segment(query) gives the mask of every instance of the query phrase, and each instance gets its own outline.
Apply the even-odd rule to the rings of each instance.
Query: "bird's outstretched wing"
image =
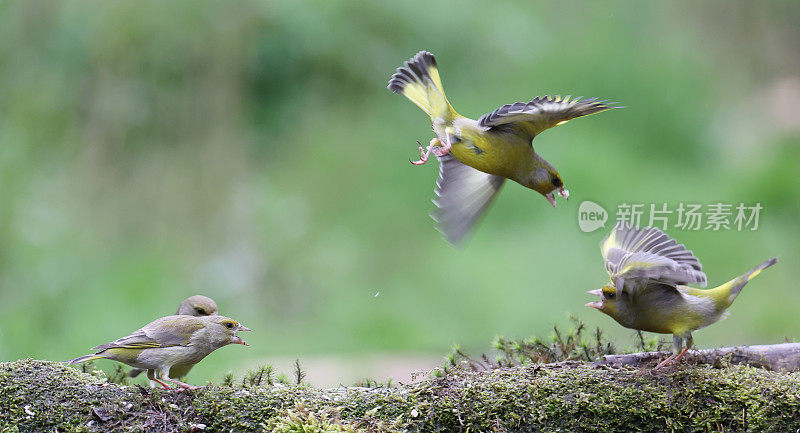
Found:
[[[704,287],[706,283],[706,275],[702,271],[702,265],[692,252],[657,228],[636,228],[624,223],[618,223],[601,244],[601,252],[605,262],[605,267],[618,291],[625,289],[632,291],[651,282],[656,282],[672,285],[695,283]]]
[[[480,117],[479,124],[483,127],[491,128],[503,125],[509,125],[514,127],[519,131],[529,136],[531,140],[538,134],[547,129],[564,123],[572,119],[608,110],[614,108],[622,108],[614,103],[596,98],[570,100],[571,96],[563,97],[540,96],[527,103],[519,102],[512,104],[505,105]]]
[[[437,208],[431,216],[437,223],[437,228],[444,236],[449,243],[456,245],[460,242],[490,206],[505,181],[503,177],[485,173],[464,164],[450,154],[438,157],[440,164],[439,176],[435,190],[436,197],[433,201]]]
[[[192,316],[165,316],[126,336],[109,343],[97,346],[91,349],[97,353],[113,348],[144,349],[149,348],[179,346],[186,346],[189,342],[187,336],[204,326],[202,321]]]

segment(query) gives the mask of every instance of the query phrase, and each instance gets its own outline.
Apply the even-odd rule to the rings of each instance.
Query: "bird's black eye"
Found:
[[[198,315],[205,316],[207,315],[206,311],[202,308],[196,308],[196,311]]]
[[[609,292],[605,293],[606,298],[611,299],[613,299],[615,297],[615,293],[613,292]]]
[[[226,322],[225,325],[228,329],[232,329],[234,327],[233,323],[229,322]]]
[[[553,186],[558,187],[564,186],[561,180],[558,176],[553,176],[552,181]]]

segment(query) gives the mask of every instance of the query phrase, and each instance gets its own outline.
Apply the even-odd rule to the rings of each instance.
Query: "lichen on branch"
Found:
[[[217,431],[338,432],[363,431],[453,431],[794,431],[800,428],[800,373],[771,371],[746,365],[706,365],[686,364],[654,371],[650,368],[599,366],[580,361],[506,367],[475,372],[464,364],[449,369],[446,374],[417,383],[376,388],[353,387],[322,390],[306,385],[274,384],[209,386],[197,391],[179,392],[111,384],[100,374],[88,374],[52,361],[22,360],[0,364],[0,431]]]

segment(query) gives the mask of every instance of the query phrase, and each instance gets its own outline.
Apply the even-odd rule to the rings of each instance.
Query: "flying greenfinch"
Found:
[[[66,362],[70,364],[99,359],[108,359],[118,361],[139,369],[146,370],[149,379],[158,383],[166,389],[171,389],[164,381],[168,381],[187,389],[195,389],[199,388],[172,378],[185,376],[190,369],[213,351],[229,344],[248,345],[242,338],[236,335],[238,331],[251,331],[233,319],[222,316],[200,316],[174,315],[160,318],[132,333],[115,341],[97,346],[91,349],[95,353],[76,358]]]
[[[212,299],[202,295],[194,295],[182,301],[177,310],[176,315],[204,316],[217,315],[217,305]],[[132,368],[127,374],[129,377],[134,378],[141,374],[144,370],[136,368]],[[179,379],[184,376],[176,376],[174,373],[169,376],[175,379]]]
[[[740,276],[713,289],[700,289],[689,287],[684,284],[695,283],[705,286],[706,276],[702,271],[702,265],[692,252],[657,228],[633,228],[626,224],[618,223],[601,244],[601,250],[611,282],[601,289],[591,290],[586,293],[599,296],[601,300],[585,304],[608,315],[624,327],[643,331],[667,334],[673,334],[673,353],[655,368],[661,367],[672,361],[677,363],[693,345],[692,332],[712,324],[724,317],[728,309],[750,279],[777,262],[777,257],[768,260]]]
[[[458,244],[486,211],[498,193],[506,179],[510,179],[543,195],[552,206],[556,206],[555,194],[568,199],[569,193],[556,169],[533,149],[532,140],[543,131],[572,119],[618,107],[604,100],[551,96],[538,97],[526,103],[520,102],[503,106],[474,120],[462,116],[453,109],[446,98],[434,56],[427,51],[420,51],[397,70],[389,82],[388,89],[405,96],[429,115],[435,136],[425,150],[420,146],[421,160],[411,162],[416,165],[424,164],[432,151],[438,157],[440,165],[439,178],[436,184],[434,202],[438,209],[430,216],[437,222],[437,228],[451,244]]]

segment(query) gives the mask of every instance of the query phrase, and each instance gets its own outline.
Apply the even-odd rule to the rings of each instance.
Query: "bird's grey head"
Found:
[[[585,304],[585,306],[594,308],[610,316],[619,323],[624,326],[631,326],[634,319],[630,305],[630,297],[627,291],[618,291],[615,286],[611,284],[607,284],[601,289],[590,290],[586,293],[600,297],[600,300]]]
[[[242,325],[235,320],[227,317],[218,316],[208,316],[199,318],[205,322],[206,341],[215,348],[222,347],[229,344],[238,344],[247,345],[247,343],[240,337],[235,334],[240,331],[251,331],[250,329]]]
[[[200,317],[201,316],[208,316],[217,315],[218,309],[216,304],[212,299],[202,295],[194,295],[184,300],[180,305],[175,315],[188,315]]]
[[[534,167],[530,172],[526,181],[523,185],[536,191],[543,195],[554,208],[556,207],[556,195],[568,199],[569,195],[569,191],[565,189],[563,182],[559,174],[551,164],[537,155],[538,160]]]

